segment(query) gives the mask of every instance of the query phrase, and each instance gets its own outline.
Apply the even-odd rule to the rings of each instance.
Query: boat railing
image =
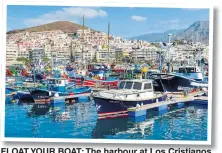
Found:
[[[142,93],[146,93],[147,91],[142,92],[140,91],[133,91],[130,93],[111,93],[114,95],[111,97],[116,98],[120,98],[120,96],[123,96],[125,99],[129,96],[127,95],[137,94],[137,98],[140,98],[141,100],[141,96],[138,96]],[[98,97],[96,96],[101,96],[100,92],[96,92],[98,93],[93,93],[93,96]],[[104,91],[103,93],[111,94],[109,93],[111,92],[106,91],[108,92]]]

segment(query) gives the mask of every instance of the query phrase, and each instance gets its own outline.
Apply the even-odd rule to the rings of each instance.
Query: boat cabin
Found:
[[[157,95],[161,94],[161,91],[156,91],[154,86],[153,83],[154,83],[153,80],[148,79],[144,79],[140,80],[134,79],[136,80],[122,80],[119,85],[118,90],[113,90],[103,91],[99,93],[101,97],[105,97],[106,99],[110,99],[132,101],[137,101],[139,97],[140,101],[142,99],[151,99]]]
[[[145,79],[143,80],[127,80],[121,81],[119,85],[119,89],[134,90],[147,91],[151,91],[155,90],[153,88],[153,82],[154,81]]]
[[[47,79],[47,89],[51,91],[61,92],[65,92],[66,90],[66,86],[68,85],[69,81],[67,79],[59,78],[49,78],[51,79]]]
[[[200,68],[197,66],[183,66],[179,67],[179,69],[178,74],[189,78],[192,79],[199,81],[203,81],[204,79],[203,75]]]
[[[181,66],[180,68],[179,66],[179,71],[177,72],[182,73],[200,73],[201,71],[199,67],[197,66]]]
[[[102,70],[105,71],[109,70],[108,69],[106,65],[102,64],[89,64],[88,66],[88,70],[89,72]]]
[[[51,79],[47,79],[47,84],[50,85],[63,86],[67,85],[69,83],[67,79],[57,78],[49,78]]]

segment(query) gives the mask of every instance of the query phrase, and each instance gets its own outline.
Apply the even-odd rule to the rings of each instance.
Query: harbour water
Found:
[[[48,109],[41,115],[40,114],[36,115],[32,110],[33,105],[26,105],[8,104],[6,105],[5,124],[5,137],[38,138],[60,138],[103,139],[122,139],[167,140],[194,140],[207,141],[207,106],[187,106],[181,109],[176,109],[161,116],[157,115],[153,111],[146,116],[135,119],[131,118],[118,118],[102,120],[96,120],[98,118],[94,101],[90,101],[88,102],[76,103],[68,106]]]

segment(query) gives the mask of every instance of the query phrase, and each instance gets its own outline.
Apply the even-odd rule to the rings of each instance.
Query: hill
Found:
[[[174,36],[175,36],[179,33],[185,30],[183,29],[179,30],[169,30],[162,33],[154,33],[146,34],[142,35],[129,38],[129,39],[138,40],[145,40],[149,42],[164,42],[168,41],[168,34],[170,33]]]
[[[210,43],[209,42],[209,21],[196,21],[196,22],[189,26],[187,29],[173,30],[166,31],[162,33],[154,33],[146,34],[130,38],[128,39],[139,40],[143,40],[151,42],[167,42],[168,40],[168,34],[171,33],[172,33],[172,40],[180,40],[184,39],[195,42],[199,42],[201,41],[206,44]]]
[[[182,32],[177,35],[180,39],[184,39],[195,42],[199,42],[201,41],[206,44],[209,44],[209,21],[198,21],[194,23],[189,27]]]
[[[60,30],[66,33],[75,33],[77,30],[82,29],[82,25],[81,25],[67,21],[56,21],[58,22],[54,22],[46,24],[45,24],[38,26],[22,29],[14,30],[7,32],[7,34],[10,34],[22,32],[40,32],[47,31]],[[86,27],[83,29],[88,29],[88,27]]]

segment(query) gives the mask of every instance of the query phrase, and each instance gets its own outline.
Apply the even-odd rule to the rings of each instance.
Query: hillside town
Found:
[[[171,56],[171,60],[177,62],[186,61],[191,56],[196,55],[203,58],[208,58],[208,46],[200,42],[189,43],[184,40],[183,43],[177,43],[173,45],[170,48],[166,46],[172,42],[170,42],[171,34],[168,35],[170,41],[166,43],[156,42],[148,42],[141,40],[130,40],[123,38],[109,35],[109,41],[106,33],[99,31],[95,31],[88,28],[83,30],[79,29],[74,33],[70,33],[59,30],[46,31],[38,32],[23,32],[13,33],[7,34],[6,55],[7,64],[9,65],[17,62],[17,59],[23,57],[28,59],[31,61],[40,61],[44,58],[48,59],[55,62],[70,61],[71,58],[76,62],[83,62],[83,61],[88,63],[93,62],[107,62],[107,59],[112,62],[120,63],[125,59],[133,59],[137,62],[142,62],[146,61],[151,62],[155,62],[158,58],[158,53],[163,52],[168,50],[171,53],[164,56]],[[198,49],[202,49],[201,53],[196,54]]]
[[[18,17],[21,23],[7,21],[6,48],[5,86],[3,91],[5,100],[5,137],[12,138],[60,138],[64,140],[79,139],[85,140],[90,139],[134,140],[152,141],[157,140],[208,141],[208,93],[211,97],[211,79],[208,85],[208,80],[212,78],[212,53],[210,39],[211,30],[209,28],[208,14],[203,19],[198,15],[199,10],[190,12],[189,10],[177,8],[132,8],[104,7],[99,8],[48,6],[24,6],[20,5],[16,7],[11,6],[7,8],[8,12],[7,19]],[[172,14],[184,21],[184,25],[177,21],[169,22],[168,19],[173,19]],[[200,10],[201,16],[203,12],[209,14],[209,10]],[[191,13],[199,16],[190,19]],[[57,10],[54,14],[50,15],[51,10]],[[152,13],[156,21],[151,21]],[[45,20],[46,15],[51,20]],[[108,17],[104,18],[107,10]],[[23,11],[15,13],[18,9]],[[208,20],[203,22],[198,20]],[[85,17],[87,20],[85,25]]]

